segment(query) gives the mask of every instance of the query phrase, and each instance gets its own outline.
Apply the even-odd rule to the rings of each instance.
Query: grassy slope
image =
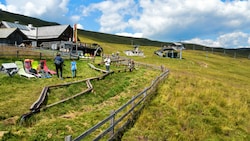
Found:
[[[250,86],[249,88],[250,74],[249,69],[250,61],[245,59],[235,59],[217,55],[198,51],[183,51],[184,60],[161,58],[152,53],[159,48],[148,46],[142,46],[140,49],[144,51],[146,57],[130,57],[137,61],[164,66],[170,69],[171,72],[169,77],[158,89],[157,95],[149,105],[145,109],[134,127],[124,135],[123,140],[162,140],[166,139],[173,140],[216,140],[220,139],[225,140],[229,139],[242,140],[249,138],[250,126],[248,122],[250,118],[249,112]],[[106,88],[113,84],[113,88],[104,90],[107,96],[100,96],[103,94],[95,90],[92,94],[87,95],[88,101],[84,98],[67,103],[63,108],[59,106],[48,110],[43,114],[39,114],[35,116],[28,128],[15,125],[15,120],[28,109],[31,104],[36,100],[43,86],[58,83],[58,79],[38,80],[28,80],[17,77],[11,78],[1,75],[1,89],[11,97],[1,97],[1,122],[0,129],[3,131],[11,131],[7,138],[31,140],[36,139],[61,139],[66,135],[71,134],[75,137],[95,123],[101,120],[115,107],[117,107],[129,99],[134,91],[135,86],[143,88],[151,81],[156,74],[151,71],[142,70],[135,74],[119,75],[121,74],[114,75],[108,80],[95,85],[99,89],[103,89],[102,84]],[[97,42],[104,47],[105,53],[114,53],[118,51],[123,55],[123,50],[132,49],[131,45],[111,44],[109,43]],[[92,76],[99,73],[94,73],[85,65],[78,69],[84,70],[80,79]],[[77,86],[73,86],[66,89],[56,89],[53,93],[74,91]],[[24,89],[26,85],[17,85],[21,83],[28,84],[34,88],[30,90]],[[112,97],[113,90],[119,90],[119,96]],[[118,79],[121,85],[114,85]],[[87,40],[91,42],[89,39],[81,38],[81,40]],[[110,85],[105,82],[110,82],[115,83]],[[78,102],[83,103],[83,105],[77,105]],[[97,99],[92,99],[94,94]],[[50,67],[54,68],[50,61]],[[67,71],[65,75],[71,75]],[[70,81],[69,78],[63,81]],[[56,96],[51,100],[56,100]],[[147,80],[145,82],[140,79]],[[14,103],[14,107],[20,108],[12,108]]]
[[[147,106],[133,128],[124,135],[123,140],[250,140],[250,84],[250,62],[246,59],[236,59],[210,54],[207,56],[204,52],[194,51],[184,51],[184,60],[164,59],[155,57],[153,61],[165,64],[171,71],[169,78],[159,87],[156,98]],[[145,60],[146,62],[153,63],[151,60]]]
[[[140,49],[144,51],[146,57],[130,57],[137,61],[164,66],[170,69],[171,73],[168,79],[160,86],[156,97],[144,111],[133,129],[126,133],[122,140],[208,140],[228,140],[232,139],[237,140],[249,140],[250,128],[250,111],[250,62],[246,59],[237,59],[208,52],[187,50],[183,52],[184,60],[161,58],[152,53],[159,48],[147,46],[142,46]],[[115,52],[117,50],[122,52],[122,50],[131,49],[131,46],[119,45],[115,46],[116,50],[110,49],[108,44],[104,43],[105,50],[109,53]]]
[[[86,62],[78,61],[78,76],[76,79],[68,78],[61,80],[55,77],[48,79],[33,79],[29,80],[19,76],[9,77],[5,74],[0,73],[0,87],[1,91],[0,98],[0,133],[6,132],[8,133],[4,135],[3,140],[62,140],[67,135],[73,135],[74,138],[109,115],[110,111],[119,107],[129,100],[133,95],[138,93],[144,89],[159,72],[147,70],[143,68],[139,68],[138,70],[131,73],[130,72],[113,74],[107,77],[103,80],[95,81],[92,82],[94,89],[91,93],[74,99],[41,112],[30,119],[28,123],[21,127],[18,122],[18,118],[23,114],[29,111],[28,109],[39,96],[43,87],[48,85],[64,83],[96,76],[101,74],[89,68]],[[48,104],[52,103],[86,89],[86,83],[82,83],[80,84],[75,84],[68,87],[53,89],[50,92]],[[64,70],[64,77],[70,76],[69,65],[69,61],[66,59],[66,67]],[[16,59],[0,59],[0,64],[4,62],[12,62]],[[51,60],[47,60],[49,67],[53,69],[54,67]],[[123,67],[118,67],[111,66],[111,69],[118,69]],[[140,76],[146,76],[143,78]]]

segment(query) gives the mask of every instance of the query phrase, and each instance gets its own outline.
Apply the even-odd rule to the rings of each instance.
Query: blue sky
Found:
[[[238,48],[236,47],[250,47],[250,0],[44,0],[40,1],[34,0],[0,0],[0,9],[7,11],[24,15],[34,17],[53,22],[57,22],[61,24],[70,24],[73,28],[73,24],[78,24],[78,28],[93,31],[113,34],[127,36],[149,38],[147,39],[170,42],[173,41],[178,41],[201,44],[213,47]]]

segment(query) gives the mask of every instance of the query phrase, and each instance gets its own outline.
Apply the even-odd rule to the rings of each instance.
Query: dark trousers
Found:
[[[56,69],[57,77],[60,78],[58,77],[62,78],[62,65],[56,65]],[[59,74],[60,71],[60,76]]]

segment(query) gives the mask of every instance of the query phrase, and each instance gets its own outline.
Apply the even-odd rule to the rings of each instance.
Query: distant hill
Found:
[[[38,27],[42,26],[59,25],[58,23],[54,22],[50,22],[42,20],[35,18],[22,15],[8,12],[6,11],[0,10],[0,21],[4,21],[13,22],[13,24],[16,20],[17,21],[21,24],[25,25],[32,24],[34,26]]]
[[[155,41],[144,38],[140,38],[128,37],[116,35],[104,33],[90,31],[84,30],[80,30],[79,29],[78,34],[91,39],[97,41],[105,42],[110,43],[121,44],[132,45],[130,44],[145,46],[152,46],[161,47],[159,46],[170,44],[169,42],[165,42]]]

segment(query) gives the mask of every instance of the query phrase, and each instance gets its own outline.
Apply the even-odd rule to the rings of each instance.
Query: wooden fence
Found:
[[[18,59],[23,59],[32,57],[33,58],[39,58],[40,60],[43,59],[52,58],[56,55],[57,51],[45,50],[38,49],[34,48],[26,48],[11,46],[0,46],[0,57],[14,57]]]
[[[138,94],[132,97],[129,101],[119,108],[117,110],[111,111],[111,114],[103,120],[98,123],[81,134],[77,137],[73,139],[71,135],[69,135],[65,137],[65,141],[77,141],[86,139],[86,137],[97,130],[101,130],[100,128],[105,125],[109,123],[110,123],[109,127],[103,130],[100,134],[96,136],[93,140],[99,140],[105,136],[109,133],[110,135],[109,140],[115,139],[119,133],[119,131],[123,128],[127,128],[124,126],[127,126],[126,121],[131,120],[128,116],[131,115],[133,119],[137,115],[134,113],[137,113],[141,111],[142,107],[146,104],[145,101],[155,90],[157,86],[162,80],[166,78],[169,73],[169,70],[166,70],[157,77],[152,81],[151,85]],[[125,110],[125,114],[121,112]],[[157,68],[162,70],[162,67]]]
[[[217,54],[225,56],[227,56],[235,58],[245,58],[250,59],[250,48],[220,48],[206,47],[198,45],[192,44],[185,44],[185,48],[188,50],[192,50],[205,51],[207,53]]]

